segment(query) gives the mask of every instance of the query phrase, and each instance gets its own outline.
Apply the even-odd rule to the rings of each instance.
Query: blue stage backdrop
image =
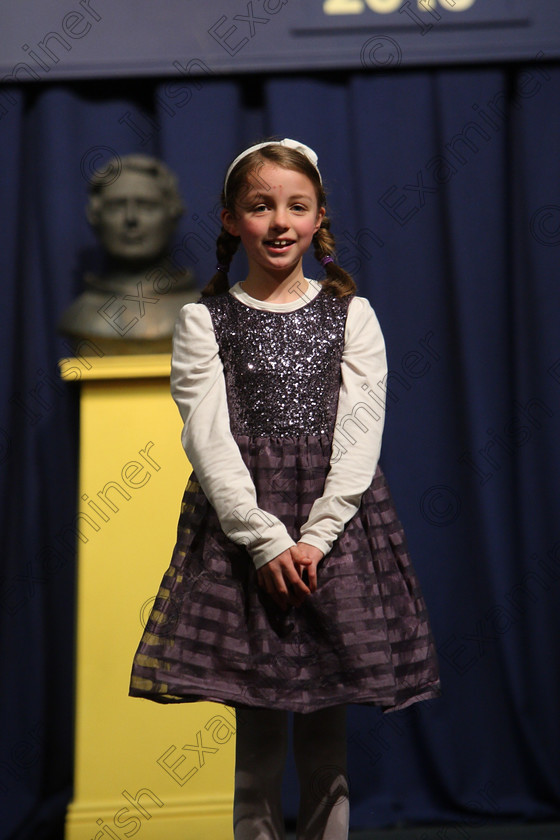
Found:
[[[72,779],[72,661],[74,618],[74,555],[54,558],[45,550],[74,517],[78,423],[73,388],[59,383],[56,361],[69,351],[54,330],[59,316],[81,289],[82,272],[91,265],[95,242],[84,216],[87,178],[104,167],[109,156],[141,151],[159,156],[178,172],[187,210],[180,226],[177,259],[192,266],[201,286],[213,272],[217,201],[226,164],[245,145],[269,135],[298,137],[316,149],[330,193],[330,209],[342,264],[351,270],[378,314],[386,336],[391,371],[387,423],[382,456],[431,614],[442,667],[443,697],[420,707],[384,718],[371,708],[351,707],[349,723],[353,827],[448,822],[464,837],[472,827],[506,819],[560,819],[559,715],[560,437],[559,255],[560,251],[560,67],[544,61],[520,66],[434,69],[228,78],[210,75],[190,85],[178,80],[53,83],[14,87],[1,123],[2,218],[0,255],[3,298],[0,315],[4,346],[0,430],[2,449],[1,718],[4,731],[0,778],[2,838],[58,840]],[[295,789],[286,782],[288,814],[295,815]],[[170,558],[152,558],[163,573]]]
[[[26,3],[3,3],[0,37],[0,78],[4,83],[53,80],[61,78],[146,75],[185,78],[217,74],[276,71],[307,71],[319,69],[393,69],[402,66],[514,60],[550,59],[560,57],[560,4],[555,0],[359,0],[231,0],[227,3],[196,3],[183,0],[119,0],[45,0],[35,3],[31,17]]]

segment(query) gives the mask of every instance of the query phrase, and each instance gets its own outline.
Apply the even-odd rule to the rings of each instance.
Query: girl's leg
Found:
[[[285,836],[281,802],[282,779],[287,751],[288,712],[263,709],[237,709],[236,756],[234,804],[234,840],[284,840]]]
[[[294,753],[300,784],[300,806],[297,825],[297,840],[347,840],[349,824],[349,800],[346,761],[346,706],[337,706],[311,713],[294,715]]]

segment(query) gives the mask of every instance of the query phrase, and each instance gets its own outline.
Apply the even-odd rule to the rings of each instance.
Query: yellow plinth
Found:
[[[181,420],[169,393],[169,355],[71,359],[61,361],[62,376],[68,380],[81,379],[81,425],[79,505],[76,527],[78,542],[78,577],[75,781],[74,798],[67,813],[66,840],[100,840],[138,836],[145,840],[229,840],[232,836],[232,813],[235,713],[223,705],[208,703],[162,705],[127,696],[132,659],[173,548],[181,497],[190,469],[179,441]]]

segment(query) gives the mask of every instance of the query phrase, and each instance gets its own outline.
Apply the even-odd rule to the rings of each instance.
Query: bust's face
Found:
[[[162,194],[156,179],[148,175],[124,170],[115,181],[105,187],[100,194],[100,208],[95,224],[96,231],[102,244],[111,256],[121,262],[137,263],[154,261],[165,252],[177,221],[170,215],[169,203]]]

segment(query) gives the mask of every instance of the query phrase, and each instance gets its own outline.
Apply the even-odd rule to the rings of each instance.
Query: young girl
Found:
[[[425,606],[379,461],[387,370],[383,338],[375,314],[366,299],[354,296],[355,284],[333,260],[334,242],[325,213],[326,198],[314,151],[289,139],[254,145],[236,158],[227,171],[223,192],[222,230],[217,242],[218,269],[197,303],[184,306],[177,323],[173,344],[172,392],[184,420],[182,442],[194,470],[183,497],[176,547],[134,662],[130,694],[162,702],[216,701],[236,707],[237,723],[234,819],[235,840],[279,840],[284,837],[280,786],[287,747],[287,712],[294,712],[294,752],[301,790],[297,840],[340,840],[348,835],[345,711],[347,703],[374,704],[391,711],[439,694],[437,662]],[[247,279],[229,288],[227,278],[230,263],[241,242],[248,258]],[[301,259],[311,245],[327,276],[321,283],[304,278]]]

